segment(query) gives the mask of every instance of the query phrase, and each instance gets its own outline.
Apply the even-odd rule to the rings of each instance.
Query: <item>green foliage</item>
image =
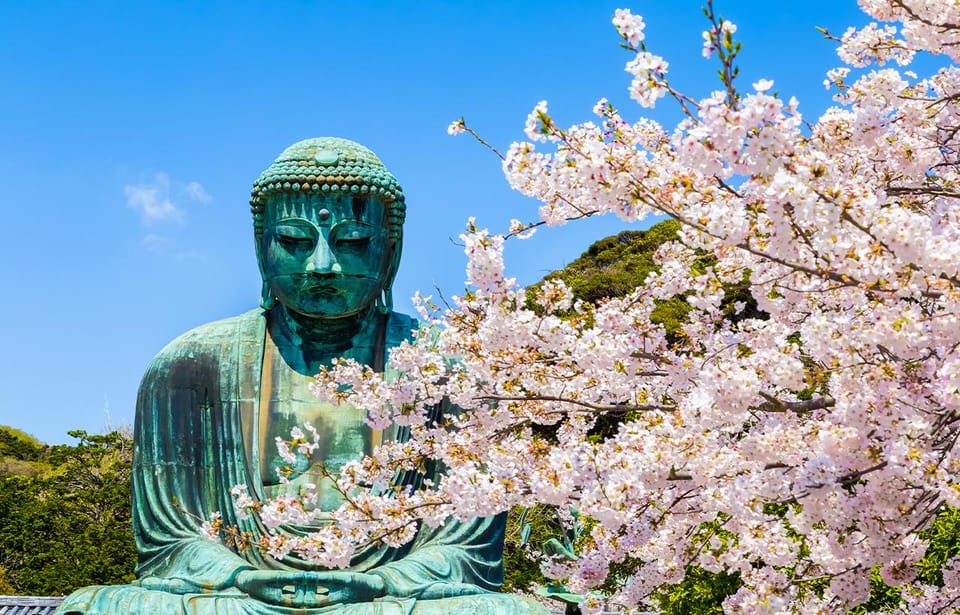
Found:
[[[515,507],[508,513],[507,528],[504,544],[504,562],[505,576],[501,592],[532,592],[534,585],[545,585],[550,582],[540,571],[539,562],[527,545],[541,545],[550,539],[562,533],[563,529],[557,522],[556,515],[552,508],[544,505],[537,505],[528,509],[521,507]]]
[[[683,297],[673,297],[666,300],[660,301],[651,313],[651,322],[662,325],[669,336],[674,337],[678,335],[683,324],[686,320],[688,314],[692,308]]]
[[[507,525],[508,531],[505,542],[504,557],[505,568],[510,571],[501,590],[508,592],[533,592],[542,597],[556,601],[564,605],[564,612],[569,615],[581,615],[579,606],[584,596],[572,593],[561,583],[548,579],[541,573],[536,558],[540,556],[574,559],[584,540],[588,540],[586,533],[588,526],[582,522],[578,512],[570,509],[569,528],[562,522],[557,507],[539,504],[531,507],[516,507],[509,512]],[[527,551],[529,544],[541,546]]]
[[[663,588],[653,596],[657,604],[657,612],[666,615],[678,615],[690,613],[718,614],[723,612],[722,604],[724,599],[738,590],[741,586],[740,572],[710,572],[699,567],[690,565],[686,568],[683,580],[679,583]],[[723,528],[728,516],[720,514],[715,520],[701,524],[694,537],[693,544],[705,549],[720,552],[738,540],[736,535]],[[770,506],[764,513],[783,516],[787,507]],[[717,541],[717,546],[710,546],[713,541]]]
[[[130,516],[130,469],[132,450],[130,438],[122,434],[93,435],[78,430],[69,434],[78,439],[78,444],[47,447],[36,443],[35,450],[16,446],[9,450],[17,455],[32,456],[40,449],[38,462],[47,468],[45,472],[24,474],[0,473],[0,571],[0,584],[6,583],[13,593],[29,595],[62,595],[86,585],[126,583],[132,580],[136,559]]]
[[[0,457],[0,476],[7,475],[37,476],[49,471],[50,467],[46,463],[21,460],[13,457]]]
[[[665,220],[644,231],[625,231],[595,242],[579,257],[565,267],[547,275],[543,280],[560,279],[569,287],[576,298],[594,304],[609,298],[625,296],[643,283],[649,273],[658,269],[654,261],[654,254],[661,245],[677,238],[681,225],[673,220]],[[749,281],[746,277],[738,283],[724,285],[725,293],[720,307],[729,318],[765,318],[757,309],[749,288]],[[659,302],[651,315],[651,321],[662,325],[669,336],[676,337],[691,308],[682,295]],[[527,289],[527,305],[532,309],[538,309],[534,297],[542,281]],[[693,264],[695,273],[705,272],[713,260],[705,256]],[[735,314],[735,306],[740,303],[745,306],[741,312]]]
[[[693,566],[687,568],[683,581],[668,588],[656,596],[658,604],[657,612],[663,615],[719,615],[723,614],[722,603],[724,598],[736,592],[741,585],[739,573],[712,573]]]
[[[849,615],[863,615],[870,612],[885,611],[891,610],[899,604],[901,599],[901,590],[896,587],[891,587],[884,584],[879,574],[879,568],[875,567],[871,572],[870,577],[870,596],[867,602],[860,605],[849,611]]]
[[[8,575],[6,569],[0,566],[0,595],[15,595],[15,589],[8,579]]]
[[[33,437],[21,431],[8,426],[0,426],[0,475],[13,475],[36,476],[49,471],[51,466],[46,462],[48,448]]]
[[[917,564],[918,580],[923,584],[943,586],[942,566],[948,559],[960,555],[960,509],[944,508],[937,516],[929,527],[921,532],[921,536],[929,541],[928,547],[924,556]],[[868,612],[890,610],[899,604],[901,596],[901,588],[888,586],[881,579],[877,568],[871,572],[871,594],[868,602],[850,611],[850,615],[861,615]]]
[[[947,508],[938,515],[930,527],[920,535],[929,541],[929,545],[924,557],[918,564],[919,578],[924,584],[943,586],[942,566],[947,560],[960,554],[960,509]]]

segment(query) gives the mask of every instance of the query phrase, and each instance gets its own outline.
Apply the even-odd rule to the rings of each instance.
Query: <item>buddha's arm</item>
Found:
[[[187,352],[172,345],[152,362],[144,377],[138,397],[135,433],[136,445],[133,472],[133,524],[139,559],[137,574],[145,585],[181,593],[206,589],[219,589],[233,585],[239,571],[254,568],[247,561],[221,544],[208,540],[201,532],[201,523],[229,505],[229,496],[219,494],[230,474],[229,467],[230,443],[221,442],[226,431],[220,405],[217,358],[211,353]]]
[[[422,528],[410,552],[404,558],[381,566],[371,571],[385,580],[388,594],[396,596],[410,596],[427,599],[497,590],[503,579],[502,558],[503,540],[506,515],[502,514],[492,517],[478,518],[463,522],[450,520],[438,529]]]

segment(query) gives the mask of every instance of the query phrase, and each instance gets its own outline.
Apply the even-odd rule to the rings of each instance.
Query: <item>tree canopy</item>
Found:
[[[130,519],[130,480],[131,442],[128,436],[118,432],[98,436],[81,431],[69,432],[78,440],[75,445],[47,446],[12,428],[0,426],[0,593],[31,595],[63,595],[85,585],[122,583],[132,581],[136,558]]]

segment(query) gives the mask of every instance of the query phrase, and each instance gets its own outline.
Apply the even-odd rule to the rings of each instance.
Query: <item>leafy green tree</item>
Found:
[[[509,512],[504,547],[504,562],[505,578],[501,591],[510,592],[532,592],[535,585],[544,586],[550,582],[540,571],[539,565],[529,550],[530,545],[540,546],[550,539],[562,533],[562,528],[556,522],[556,516],[552,508],[540,504],[529,509],[518,507]]]
[[[699,615],[723,615],[722,602],[725,597],[736,592],[741,585],[739,574],[722,573],[710,573],[698,567],[689,567],[682,582],[672,586],[666,591],[657,596],[659,613],[663,615],[687,615],[695,613]]]
[[[11,595],[15,594],[15,589],[9,581],[7,577],[7,573],[6,568],[0,567],[0,595]]]
[[[130,437],[118,432],[102,435],[92,435],[82,431],[69,432],[79,442],[73,446],[37,446],[40,450],[35,462],[46,467],[46,471],[36,474],[0,473],[0,570],[6,570],[1,578],[16,594],[37,595],[62,595],[86,585],[124,583],[132,580],[136,557],[132,534],[130,512],[130,468],[132,450]],[[35,455],[38,451],[13,446],[9,451],[24,456]]]

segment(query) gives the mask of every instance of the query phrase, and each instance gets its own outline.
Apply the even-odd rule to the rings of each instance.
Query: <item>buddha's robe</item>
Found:
[[[199,524],[219,513],[225,524],[250,533],[254,542],[267,531],[254,514],[242,520],[234,511],[230,488],[245,484],[249,493],[263,500],[263,485],[258,432],[267,319],[262,309],[198,327],[174,340],[153,360],[144,376],[138,397],[133,472],[133,524],[139,559],[137,579],[132,585],[84,587],[68,597],[57,612],[89,615],[238,613],[254,615],[333,613],[345,615],[546,613],[544,608],[513,595],[493,593],[502,580],[503,515],[460,523],[452,521],[435,530],[422,525],[414,541],[401,548],[370,547],[354,555],[349,571],[374,573],[386,580],[389,596],[370,603],[338,604],[312,608],[294,608],[270,604],[250,598],[233,585],[242,570],[324,570],[292,555],[276,561],[254,547],[237,552],[202,535]],[[385,317],[383,348],[391,348],[408,338],[417,323],[405,315],[393,313]],[[415,485],[424,476],[410,473],[398,475],[396,482]],[[403,439],[402,430],[386,436]]]

